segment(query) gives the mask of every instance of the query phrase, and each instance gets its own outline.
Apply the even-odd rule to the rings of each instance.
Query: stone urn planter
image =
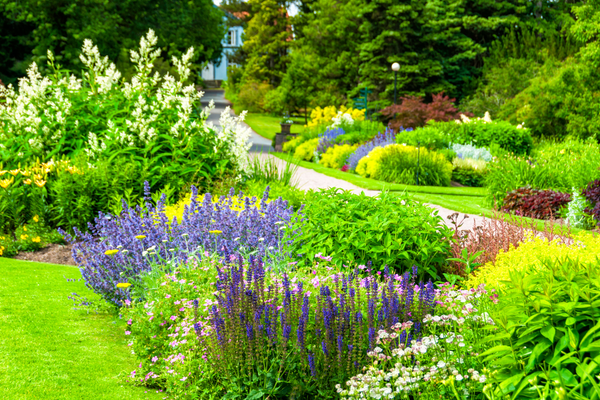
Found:
[[[275,137],[275,143],[274,147],[276,152],[282,152],[282,147],[285,142],[296,136],[290,133],[291,124],[287,124],[283,123],[279,125],[281,125],[281,133],[277,133]]]
[[[281,123],[281,135],[290,135],[291,126],[292,124],[285,123]]]

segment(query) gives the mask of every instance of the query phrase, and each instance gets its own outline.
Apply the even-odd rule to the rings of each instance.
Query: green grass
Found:
[[[131,386],[118,376],[127,374],[136,367],[134,357],[126,343],[124,332],[125,322],[105,313],[96,314],[73,310],[73,302],[67,298],[73,291],[83,296],[94,297],[81,281],[68,283],[65,278],[82,278],[77,268],[67,266],[20,261],[0,257],[0,394],[5,399],[95,399],[159,399],[165,397],[154,390]]]
[[[245,122],[259,135],[272,140],[277,133],[281,132],[281,128],[280,123],[281,117],[273,116],[267,114],[257,113],[248,113],[246,117]],[[291,127],[291,133],[296,134],[302,133],[304,129],[304,119],[291,118],[294,122]]]

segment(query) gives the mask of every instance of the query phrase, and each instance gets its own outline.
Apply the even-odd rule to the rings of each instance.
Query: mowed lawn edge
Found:
[[[88,298],[95,298],[94,294],[87,289],[83,281],[68,282],[65,278],[78,279],[82,277],[77,267],[23,261],[0,257],[0,395],[5,399],[156,399],[165,397],[154,390],[134,386],[121,378],[135,368],[133,356],[125,338],[125,322],[107,313],[88,313],[74,309],[73,301],[68,298],[73,292]]]

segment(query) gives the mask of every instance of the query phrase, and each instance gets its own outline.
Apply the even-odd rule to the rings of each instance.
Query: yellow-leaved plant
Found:
[[[349,156],[358,148],[358,144],[353,145],[347,144],[341,145],[336,145],[327,149],[327,150],[321,157],[319,163],[326,167],[338,169],[342,168],[345,164]]]
[[[505,288],[504,281],[509,281],[511,271],[534,271],[541,268],[544,262],[548,260],[553,261],[568,258],[584,263],[593,262],[600,262],[600,236],[586,233],[581,233],[575,237],[572,244],[567,244],[560,238],[549,241],[544,238],[537,237],[532,234],[516,248],[512,246],[509,251],[505,252],[501,250],[498,254],[494,263],[490,262],[477,269],[464,284],[470,288],[484,284],[489,288],[494,288],[504,293]]]

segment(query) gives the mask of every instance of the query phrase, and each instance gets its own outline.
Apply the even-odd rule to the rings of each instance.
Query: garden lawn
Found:
[[[125,323],[106,313],[95,314],[73,309],[73,302],[67,297],[73,292],[92,298],[96,298],[85,286],[83,281],[67,282],[65,278],[82,278],[76,267],[21,261],[0,257],[0,396],[6,399],[111,399],[158,399],[165,397],[154,390],[134,387],[121,378],[134,369],[134,358],[125,340],[124,329]]]
[[[246,116],[245,122],[259,135],[268,139],[273,139],[277,133],[281,132],[281,127],[280,125],[281,117],[273,116],[267,114],[257,113],[248,113]],[[304,129],[304,119],[292,118],[294,122],[291,127],[291,133],[295,134],[302,133]]]

